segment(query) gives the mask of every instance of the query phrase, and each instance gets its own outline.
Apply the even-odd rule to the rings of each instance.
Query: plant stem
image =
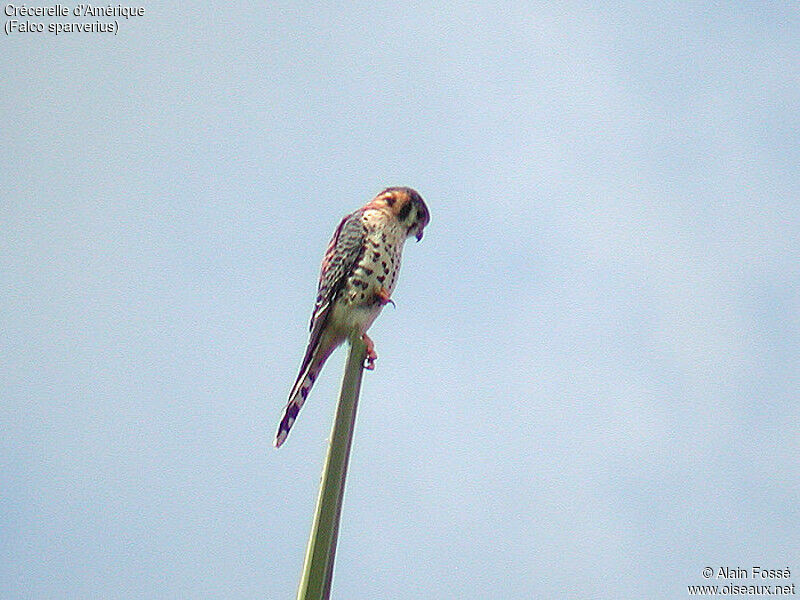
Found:
[[[317,504],[307,547],[297,600],[327,600],[330,595],[332,578],[345,483],[366,351],[363,341],[359,338],[352,338],[350,342],[349,353],[344,373],[327,455],[322,474]]]

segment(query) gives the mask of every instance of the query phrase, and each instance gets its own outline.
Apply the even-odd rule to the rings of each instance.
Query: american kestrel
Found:
[[[314,382],[330,354],[346,340],[352,337],[360,337],[367,346],[367,355],[364,367],[371,370],[377,357],[372,340],[365,333],[386,304],[390,303],[399,270],[403,246],[408,237],[415,236],[418,242],[422,237],[424,228],[429,222],[429,212],[422,198],[415,190],[405,187],[391,187],[384,190],[366,205],[344,218],[335,231],[323,258],[316,301],[310,324],[310,337],[297,379],[291,390],[274,442],[276,448],[283,444]]]

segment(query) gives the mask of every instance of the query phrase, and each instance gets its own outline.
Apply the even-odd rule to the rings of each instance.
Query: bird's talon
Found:
[[[385,287],[381,286],[376,293],[377,297],[379,303],[383,306],[390,303],[394,306],[396,306],[393,300],[391,299],[389,291]]]
[[[375,370],[375,361],[378,357],[375,351],[374,344],[370,338],[366,334],[362,334],[362,339],[366,346],[366,357],[364,363],[364,368],[367,370]]]

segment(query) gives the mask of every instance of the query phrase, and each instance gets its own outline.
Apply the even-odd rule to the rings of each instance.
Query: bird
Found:
[[[310,323],[310,336],[297,378],[291,389],[273,444],[277,449],[283,444],[324,364],[333,351],[346,340],[361,338],[366,347],[365,369],[373,370],[377,357],[374,344],[366,333],[383,308],[392,301],[391,296],[397,281],[403,247],[407,239],[413,236],[420,242],[424,229],[430,221],[430,213],[423,199],[417,191],[408,187],[387,187],[365,205],[342,219],[331,238],[322,261],[317,296]]]

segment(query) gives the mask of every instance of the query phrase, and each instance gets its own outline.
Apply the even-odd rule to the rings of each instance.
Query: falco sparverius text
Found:
[[[310,324],[310,338],[297,379],[291,390],[274,442],[276,448],[283,444],[307,396],[323,365],[334,349],[352,336],[360,337],[367,345],[366,369],[373,369],[376,355],[372,341],[365,333],[385,305],[390,302],[399,270],[402,250],[406,239],[414,235],[419,242],[430,219],[428,210],[422,198],[415,190],[405,187],[389,187],[367,204],[343,219],[334,233],[323,258],[317,297]]]

